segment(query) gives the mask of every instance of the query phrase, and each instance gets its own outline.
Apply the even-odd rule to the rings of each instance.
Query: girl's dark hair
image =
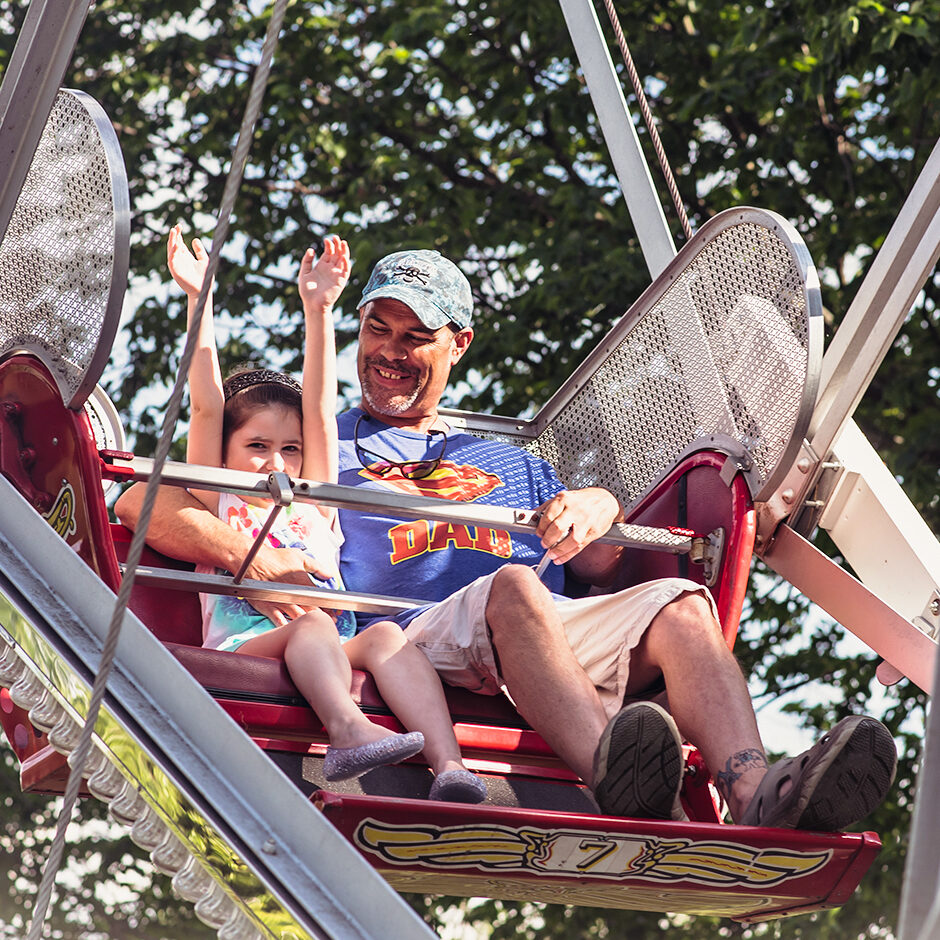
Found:
[[[276,405],[295,410],[302,421],[302,397],[300,384],[286,374],[265,369],[248,369],[237,370],[223,382],[223,392],[225,400],[223,415],[223,453],[231,434],[247,422],[253,413],[260,408]]]

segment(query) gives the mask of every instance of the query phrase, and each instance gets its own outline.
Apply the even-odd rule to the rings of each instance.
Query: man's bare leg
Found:
[[[494,578],[486,610],[486,617],[499,660],[500,671],[520,713],[542,736],[571,769],[587,782],[591,782],[595,749],[607,723],[607,717],[594,686],[572,653],[551,596],[530,568],[507,564]]]
[[[670,710],[683,736],[699,749],[729,807],[733,819],[740,819],[768,767],[747,686],[736,660],[728,647],[706,600],[699,594],[685,594],[664,607],[654,618],[632,656],[627,694],[638,693],[651,684],[661,673],[665,681]]]
[[[639,691],[660,671],[664,677],[671,711],[680,730],[701,752],[736,822],[754,825],[839,830],[863,818],[883,800],[894,778],[897,757],[889,730],[873,718],[858,715],[845,718],[811,748],[794,758],[784,758],[768,769],[746,683],[705,600],[698,594],[686,594],[664,607],[651,624],[631,659],[631,680],[627,693]]]

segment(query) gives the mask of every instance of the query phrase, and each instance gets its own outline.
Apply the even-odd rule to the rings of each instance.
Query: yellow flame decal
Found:
[[[44,516],[56,532],[65,539],[76,533],[75,508],[75,498],[73,488],[68,482],[64,482],[51,509]]]
[[[530,868],[544,848],[529,845],[520,832],[499,827],[452,827],[445,829],[434,827],[396,827],[367,820],[360,825],[355,838],[359,844],[395,863],[418,863],[435,867],[461,867],[473,865],[489,869],[509,868],[518,869]]]
[[[764,850],[722,842],[691,843],[687,839],[656,843],[634,860],[630,872],[665,881],[680,879],[713,884],[744,884],[771,886],[791,878],[804,876],[816,870],[829,860],[832,852],[803,853],[778,849]]]
[[[639,879],[657,882],[694,882],[706,885],[744,885],[766,888],[809,874],[827,864],[833,852],[801,852],[775,848],[762,849],[726,842],[696,842],[686,839],[669,840],[574,830],[513,829],[495,825],[441,827],[431,826],[398,826],[367,819],[360,824],[355,835],[356,844],[392,864],[444,869],[467,867],[489,870],[588,876],[609,879]]]

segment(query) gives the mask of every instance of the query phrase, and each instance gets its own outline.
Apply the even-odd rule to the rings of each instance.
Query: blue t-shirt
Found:
[[[509,562],[535,566],[545,554],[538,537],[456,523],[405,520],[348,510],[339,510],[345,542],[340,558],[343,579],[349,590],[441,601],[480,576],[489,574]],[[397,468],[382,476],[367,468],[381,464],[382,457],[390,461],[433,459],[441,454],[442,437],[392,427],[366,414],[359,427],[359,443],[370,452],[360,452],[367,465],[363,467],[354,445],[354,428],[364,412],[356,407],[339,416],[339,483],[414,495],[427,495],[513,508],[534,509],[565,488],[548,463],[512,445],[484,440],[463,432],[448,432],[445,455],[436,469],[423,480],[407,480]],[[563,566],[550,565],[542,578],[548,589],[560,594],[564,580]],[[420,611],[414,610],[394,618],[404,626]],[[360,627],[375,619],[375,614],[359,614]]]

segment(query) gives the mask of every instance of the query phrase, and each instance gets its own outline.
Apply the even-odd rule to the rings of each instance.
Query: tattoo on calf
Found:
[[[752,769],[767,768],[766,758],[760,750],[751,748],[734,753],[728,760],[724,770],[719,772],[716,777],[716,784],[723,797],[727,800],[730,796],[733,785],[743,774]]]

